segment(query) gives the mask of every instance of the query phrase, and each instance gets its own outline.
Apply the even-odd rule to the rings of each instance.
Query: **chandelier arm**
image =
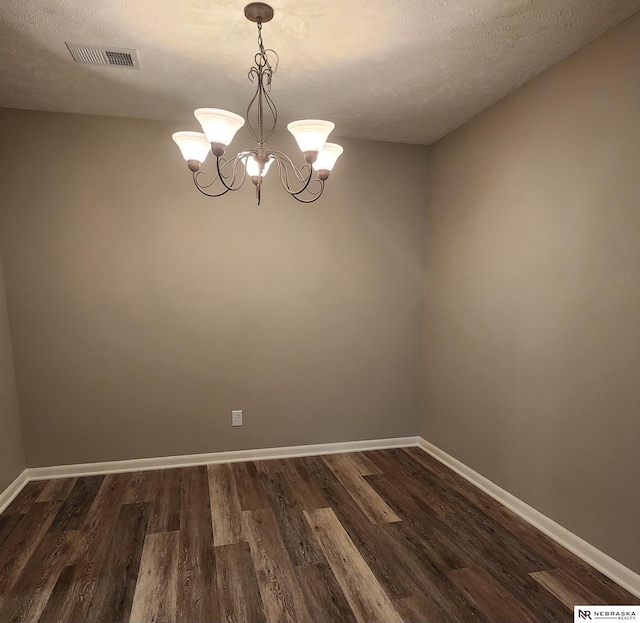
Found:
[[[246,178],[246,168],[243,172],[241,179],[237,186],[233,186],[236,182],[238,168],[242,157],[252,153],[251,151],[240,152],[234,159],[228,161],[220,157],[216,158],[216,165],[217,175],[207,184],[202,184],[198,181],[198,177],[205,171],[200,170],[193,173],[193,180],[194,184],[199,191],[206,196],[211,197],[219,197],[230,191],[235,191],[242,187]],[[214,185],[219,179],[224,188],[220,193],[210,193],[205,190]],[[225,177],[224,169],[232,164],[232,169]],[[231,178],[229,185],[225,180]]]
[[[232,160],[227,161],[221,157],[216,157],[216,166],[219,178],[224,187],[229,191],[236,191],[243,186],[246,176],[246,169],[244,169],[240,183],[235,188],[234,186],[236,179],[237,171],[242,157],[251,154],[251,151],[244,151],[246,152],[241,152]],[[232,164],[232,171],[225,177],[223,171],[229,164]],[[225,179],[229,179],[230,176],[232,181],[228,185]],[[222,160],[222,166],[220,163]]]
[[[324,191],[324,181],[318,178],[312,179],[312,168],[309,164],[304,165],[303,170],[308,170],[308,175],[305,175],[291,160],[287,155],[282,152],[276,151],[270,151],[269,154],[273,156],[278,164],[281,184],[285,191],[298,201],[302,203],[311,203],[320,198]],[[297,178],[304,185],[298,190],[292,189],[289,183],[289,170],[287,165],[289,165]],[[313,182],[319,184],[319,189],[316,191],[311,190],[310,186]],[[305,192],[313,198],[310,199],[304,199],[298,196]]]
[[[310,164],[304,164],[300,170],[285,153],[277,151],[271,151],[270,154],[273,155],[278,163],[281,182],[284,189],[291,195],[295,197],[308,190],[309,185],[312,181],[313,170]],[[303,184],[299,190],[292,189],[289,182],[289,171],[287,165],[289,165],[294,173],[299,182]],[[320,190],[320,195],[323,190]]]
[[[278,163],[282,187],[290,194],[295,195],[301,193],[306,189],[310,182],[312,173],[310,169],[307,177],[301,177],[301,172],[291,163],[290,159],[282,160],[280,158],[276,157]],[[294,173],[300,182],[303,182],[303,186],[300,190],[296,191],[292,189],[289,183],[289,171],[285,164],[287,161],[292,164]]]
[[[205,186],[200,185],[197,180],[198,175],[203,171],[198,171],[193,173],[193,181],[196,188],[204,195],[208,197],[212,197],[214,198],[222,196],[229,192],[228,188],[219,193],[210,193],[203,190],[210,187],[215,181],[217,177],[209,184]]]
[[[218,175],[215,175],[211,181],[207,184],[202,184],[198,181],[197,185],[200,189],[204,189],[209,188],[214,185],[218,178]],[[201,175],[206,173],[206,171],[200,170],[193,172],[193,177],[195,181]]]
[[[309,193],[313,198],[308,200],[302,199],[295,194],[290,194],[293,198],[302,203],[312,203],[318,200],[322,195],[324,191],[324,180],[317,179],[313,182],[320,182],[320,190],[316,192],[309,191]]]

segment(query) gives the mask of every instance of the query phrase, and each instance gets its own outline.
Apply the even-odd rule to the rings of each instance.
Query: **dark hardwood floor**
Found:
[[[242,623],[279,622],[471,623],[570,622],[574,604],[639,604],[639,600],[417,448],[357,453],[30,482],[0,517],[0,621],[80,622],[109,623],[119,621],[200,623],[218,621]]]

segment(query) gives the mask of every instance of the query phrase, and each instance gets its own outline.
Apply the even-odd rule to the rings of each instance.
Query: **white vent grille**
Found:
[[[136,50],[132,49],[118,48],[102,46],[95,46],[67,43],[66,44],[73,58],[77,63],[139,69],[139,61]]]

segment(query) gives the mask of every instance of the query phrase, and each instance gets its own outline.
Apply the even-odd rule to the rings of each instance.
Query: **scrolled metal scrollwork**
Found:
[[[305,203],[311,203],[319,199],[324,190],[324,182],[317,178],[313,179],[313,170],[311,164],[304,164],[300,170],[285,153],[277,151],[270,151],[269,154],[273,156],[278,165],[281,184],[287,193],[300,202]],[[296,178],[302,185],[299,189],[293,189],[290,184],[289,179],[289,169],[293,172]],[[311,184],[320,186],[316,191],[311,188]],[[300,196],[305,194],[312,198],[306,199]]]
[[[257,83],[256,91],[247,108],[246,115],[248,130],[259,145],[265,145],[275,131],[277,123],[277,108],[269,95],[272,79],[277,70],[279,61],[277,53],[271,49],[265,49],[262,38],[262,24],[258,22],[258,45],[259,49],[254,58],[255,65],[251,67],[248,73],[249,80]],[[265,137],[264,131],[264,106],[265,102],[272,118],[272,125]],[[275,57],[277,67],[273,68],[269,59],[269,52]],[[252,115],[256,115],[257,128],[253,127],[251,120]],[[254,104],[258,108],[253,112]]]
[[[231,191],[237,191],[243,186],[246,176],[246,171],[243,166],[239,183],[235,186],[238,175],[238,171],[242,158],[250,154],[250,151],[240,153],[232,159],[227,160],[223,157],[216,156],[216,174],[211,181],[206,184],[200,183],[199,178],[202,174],[206,174],[206,171],[201,170],[193,172],[193,180],[196,187],[201,193],[208,197],[219,197]],[[219,180],[224,189],[218,193],[210,193],[206,190],[210,188]],[[226,168],[231,169],[225,174]]]

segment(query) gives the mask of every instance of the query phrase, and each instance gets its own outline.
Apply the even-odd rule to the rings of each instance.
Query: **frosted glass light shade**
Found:
[[[207,108],[201,108],[194,111],[194,115],[201,125],[208,141],[211,143],[217,143],[226,146],[230,144],[238,130],[244,125],[245,121],[242,117],[234,113],[219,109]]]
[[[343,149],[340,145],[331,143],[325,143],[324,147],[320,151],[316,160],[312,166],[317,171],[323,170],[326,171],[331,171],[339,156],[343,153]]]
[[[173,133],[172,137],[180,149],[182,155],[186,161],[193,160],[203,163],[210,152],[210,146],[209,142],[204,134],[198,132],[184,131]]]
[[[293,122],[288,124],[287,128],[294,136],[302,152],[319,152],[325,144],[328,136],[335,126],[332,122],[320,120],[302,120]]]
[[[265,164],[261,174],[259,170],[259,164],[252,155],[250,155],[242,158],[243,163],[245,166],[247,175],[250,177],[257,177],[259,176],[264,177],[268,170],[274,160],[273,156],[269,157]]]

